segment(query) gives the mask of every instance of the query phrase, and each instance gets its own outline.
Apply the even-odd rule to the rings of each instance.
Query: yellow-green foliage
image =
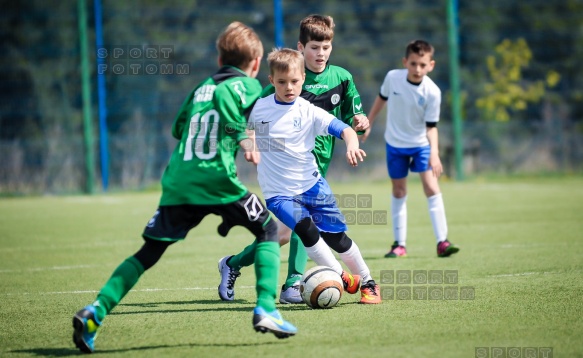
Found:
[[[526,109],[528,103],[537,103],[544,96],[546,88],[552,88],[560,81],[560,75],[555,71],[549,71],[544,80],[530,81],[523,79],[522,72],[529,64],[532,59],[532,53],[525,39],[520,38],[515,41],[506,39],[496,46],[494,55],[490,55],[486,59],[489,80],[484,83],[483,89],[484,95],[476,100],[476,106],[484,111],[485,119],[493,119],[499,121],[509,121],[511,111],[521,111]]]

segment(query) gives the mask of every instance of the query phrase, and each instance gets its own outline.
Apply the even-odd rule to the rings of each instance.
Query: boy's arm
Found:
[[[439,157],[438,140],[438,131],[436,126],[427,126],[427,137],[430,144],[430,155],[429,164],[433,173],[435,177],[439,178],[443,171],[442,163]]]
[[[338,138],[342,139],[346,142],[347,150],[346,157],[349,164],[353,166],[358,166],[358,158],[362,162],[366,156],[366,154],[363,150],[359,148],[358,136],[356,132],[347,124],[343,122],[338,118],[334,118],[327,126],[328,134],[332,135]],[[322,111],[324,110],[318,109]]]
[[[179,140],[182,138],[182,134],[184,129],[189,123],[187,123],[189,118],[188,117],[189,112],[188,110],[191,104],[194,91],[193,89],[190,94],[186,97],[177,114],[173,123],[172,130],[172,136]]]
[[[345,141],[347,149],[346,156],[347,162],[354,167],[358,165],[358,160],[363,161],[366,156],[365,151],[359,148],[358,134],[350,127],[346,127],[342,132],[341,137]]]
[[[367,139],[370,134],[372,127],[373,124],[379,112],[386,106],[387,100],[380,95],[378,96],[377,96],[374,102],[372,107],[369,112],[369,117],[368,119],[369,123],[369,127],[367,128],[362,136],[362,143],[366,142]]]
[[[243,151],[245,160],[256,165],[260,162],[260,154],[257,150],[256,152],[255,134],[254,130],[248,129],[247,128],[246,133],[248,137],[240,141],[239,144],[240,147]]]
[[[362,114],[355,114],[353,118],[353,129],[357,132],[361,131],[365,131],[369,128],[370,124],[369,125],[369,120],[366,115]]]

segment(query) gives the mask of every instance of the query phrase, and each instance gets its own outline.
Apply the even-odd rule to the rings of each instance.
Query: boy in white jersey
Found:
[[[346,159],[354,167],[367,155],[359,146],[357,134],[352,128],[329,113],[300,97],[305,76],[304,59],[300,52],[290,49],[276,49],[267,56],[270,69],[269,81],[275,87],[275,93],[257,101],[250,115],[249,124],[255,132],[256,144],[261,152],[261,159],[258,165],[258,180],[269,210],[282,222],[297,233],[302,241],[310,258],[317,264],[333,268],[342,278],[346,292],[356,293],[360,285],[361,303],[381,303],[379,288],[372,278],[357,245],[344,233],[347,229],[344,217],[337,205],[333,194],[325,179],[320,174],[313,153],[316,136],[329,134],[345,140],[347,148]],[[345,272],[330,249],[337,251],[341,259],[356,276]]]
[[[388,72],[381,87],[380,92],[368,114],[371,127],[377,114],[388,103],[385,137],[388,172],[392,183],[392,192],[391,207],[394,236],[395,240],[390,250],[384,257],[406,257],[407,211],[406,203],[407,195],[407,177],[409,169],[420,174],[424,192],[428,199],[429,211],[437,243],[437,256],[446,257],[458,252],[459,248],[447,240],[448,231],[443,200],[438,181],[443,169],[439,156],[437,123],[439,119],[441,98],[441,91],[427,75],[434,68],[435,62],[433,58],[434,49],[428,42],[417,40],[408,44],[403,62],[405,69],[397,69]],[[363,143],[370,133],[370,126],[363,136]]]

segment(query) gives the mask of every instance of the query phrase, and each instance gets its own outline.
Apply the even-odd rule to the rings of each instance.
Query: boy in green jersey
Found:
[[[247,120],[246,115],[261,94],[261,84],[255,78],[258,74],[263,54],[263,46],[257,34],[250,28],[239,22],[232,22],[217,39],[220,70],[196,86],[186,98],[175,119],[172,129],[173,136],[179,140],[162,177],[162,193],[158,209],[146,225],[142,235],[145,243],[135,254],[129,257],[117,267],[98,294],[94,302],[77,312],[73,318],[73,341],[80,350],[87,353],[94,352],[94,342],[98,329],[106,316],[122,299],[138,281],[142,274],[156,263],[171,244],[181,240],[209,214],[221,215],[223,222],[219,227],[219,233],[225,237],[230,227],[238,225],[246,227],[256,238],[257,244],[255,258],[257,303],[253,313],[253,326],[256,331],[274,333],[279,339],[294,335],[298,331],[295,327],[283,319],[275,307],[275,301],[280,264],[277,225],[262,202],[243,185],[236,175],[235,157],[239,147],[244,151],[246,160],[255,164],[259,162],[259,154],[252,150],[253,143],[246,133]]]
[[[300,96],[317,106],[324,109],[351,126],[358,132],[368,128],[368,120],[363,111],[360,96],[355,85],[351,74],[343,68],[329,64],[328,60],[332,50],[332,42],[334,35],[334,22],[331,16],[309,15],[300,22],[300,30],[297,48],[304,55],[306,71],[305,81]],[[308,256],[298,235],[283,225],[280,225],[280,244],[290,243],[287,277],[280,294],[280,303],[303,303],[299,291],[299,281],[306,268]],[[225,291],[234,296],[234,282],[241,268],[252,264],[256,242],[247,247],[239,254],[222,258],[218,265],[222,280],[219,289],[219,295],[224,301]],[[320,174],[325,177],[332,158],[336,138],[332,136],[317,136],[313,152]],[[273,86],[269,85],[263,90],[262,98],[275,92]]]

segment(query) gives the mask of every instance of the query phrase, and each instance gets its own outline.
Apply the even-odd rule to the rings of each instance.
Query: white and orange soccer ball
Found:
[[[302,277],[300,284],[300,293],[303,300],[308,306],[315,309],[326,308],[332,308],[340,301],[343,290],[343,283],[340,275],[329,267],[323,266],[317,266],[308,270]]]

